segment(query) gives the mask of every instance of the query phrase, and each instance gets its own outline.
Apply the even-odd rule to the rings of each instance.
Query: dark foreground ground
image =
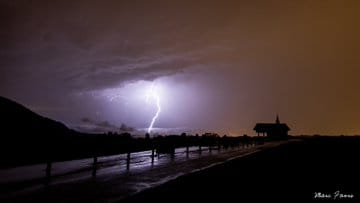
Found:
[[[302,142],[293,143],[264,151],[238,159],[198,172],[190,174],[169,182],[159,187],[145,191],[122,201],[123,202],[208,202],[256,202],[260,200],[270,201],[274,200],[303,201],[313,200],[314,201],[334,201],[343,200],[360,202],[360,137],[327,137],[325,138],[309,138]]]

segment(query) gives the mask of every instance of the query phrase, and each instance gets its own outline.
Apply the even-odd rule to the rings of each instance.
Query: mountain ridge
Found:
[[[20,136],[25,133],[26,134],[30,134],[34,136],[44,136],[47,134],[60,135],[64,135],[69,134],[71,130],[64,124],[60,122],[47,117],[45,117],[34,112],[28,108],[23,105],[19,103],[4,97],[0,96],[0,120],[2,124],[2,132],[4,132],[5,136]]]

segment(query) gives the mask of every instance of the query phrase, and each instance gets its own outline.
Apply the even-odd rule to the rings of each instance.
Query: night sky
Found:
[[[360,134],[360,96],[359,92],[360,60],[360,1],[287,1],[226,1],[146,1],[129,0],[97,1],[88,0],[60,1],[0,0],[0,95],[14,100],[42,115],[58,120],[75,129],[92,132],[119,128],[123,124],[122,129],[146,129],[157,110],[154,98],[146,100],[150,87],[156,87],[161,102],[161,111],[153,127],[171,130],[194,132],[202,130],[213,131],[230,135],[255,134],[252,130],[256,122],[274,122],[278,113],[282,122],[286,122],[292,130],[289,134]]]

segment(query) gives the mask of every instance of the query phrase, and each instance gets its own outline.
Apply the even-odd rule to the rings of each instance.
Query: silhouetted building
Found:
[[[267,136],[273,138],[279,138],[286,137],[288,136],[288,132],[290,129],[287,125],[286,123],[280,123],[279,119],[278,115],[276,118],[276,122],[274,123],[257,123],[254,129],[258,134],[259,137],[261,133],[265,136]]]

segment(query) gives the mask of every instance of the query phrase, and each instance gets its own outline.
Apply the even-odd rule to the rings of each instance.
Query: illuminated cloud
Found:
[[[183,102],[176,106],[181,109],[161,112],[165,120],[159,119],[159,124],[172,127],[185,126],[190,128],[213,129],[227,129],[233,133],[243,133],[245,128],[251,132],[254,122],[271,120],[277,112],[286,122],[296,124],[293,133],[322,133],[359,133],[357,125],[360,98],[354,91],[358,85],[360,40],[360,31],[357,25],[359,2],[319,1],[306,1],[248,2],[231,0],[219,1],[123,1],[111,0],[106,2],[93,0],[53,1],[4,0],[0,2],[0,94],[29,106],[37,107],[41,113],[69,124],[76,123],[81,117],[101,118],[117,125],[123,122],[135,127],[146,127],[139,121],[148,115],[126,116],[126,109],[133,109],[124,103],[116,105],[90,94],[113,88],[124,88],[139,81],[154,81],[166,79],[173,92],[171,102]]]

